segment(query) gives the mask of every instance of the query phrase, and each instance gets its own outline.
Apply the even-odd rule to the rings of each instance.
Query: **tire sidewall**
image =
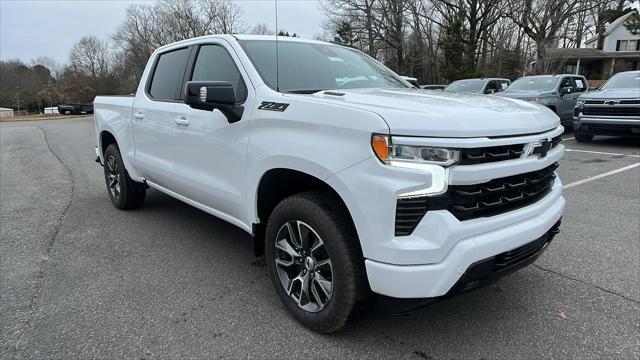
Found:
[[[354,283],[350,283],[347,279],[353,279],[353,265],[350,258],[342,250],[339,241],[348,241],[345,236],[333,222],[328,214],[328,210],[309,200],[299,196],[293,196],[282,201],[274,210],[268,222],[266,233],[265,253],[268,272],[276,292],[282,301],[295,318],[311,329],[322,332],[332,332],[342,327],[356,301],[356,291]],[[322,310],[314,313],[302,310],[286,292],[279,280],[275,263],[275,246],[276,236],[280,228],[287,222],[293,220],[303,221],[313,229],[323,240],[328,255],[332,262],[333,274],[333,286],[332,297]]]
[[[121,156],[119,150],[117,146],[112,144],[107,147],[104,153],[104,173],[105,183],[107,187],[107,191],[110,198],[115,207],[120,209],[124,208],[126,201],[127,192],[129,191],[127,181],[127,176]],[[113,156],[116,162],[118,169],[117,173],[119,174],[120,178],[120,195],[118,199],[114,198],[109,188],[108,179],[109,172],[107,164],[108,158]]]

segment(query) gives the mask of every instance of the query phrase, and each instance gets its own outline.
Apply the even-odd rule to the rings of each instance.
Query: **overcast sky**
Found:
[[[38,56],[49,56],[60,62],[66,62],[71,46],[83,36],[92,35],[106,39],[115,31],[124,18],[128,7],[134,1],[111,1],[107,0],[81,1],[62,1],[42,0],[38,1],[18,0],[0,0],[0,59],[20,59],[26,62]],[[317,0],[278,0],[278,27],[291,33],[295,32],[305,38],[312,38],[314,34],[322,32],[323,16]],[[243,11],[243,20],[248,30],[258,23],[264,23],[275,30],[275,0],[237,0]]]

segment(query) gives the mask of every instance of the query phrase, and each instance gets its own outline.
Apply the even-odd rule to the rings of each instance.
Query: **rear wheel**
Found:
[[[332,333],[342,328],[350,317],[356,316],[357,310],[365,308],[369,292],[358,238],[348,213],[334,196],[327,192],[309,192],[290,196],[277,205],[269,219],[266,231],[266,259],[269,275],[278,295],[287,308],[297,320],[310,329],[324,333]]]
[[[589,134],[583,133],[579,131],[576,131],[575,134],[575,139],[579,142],[591,142],[594,136],[593,134]]]
[[[108,192],[112,202],[117,209],[132,209],[141,206],[144,201],[146,192],[146,185],[133,181],[129,176],[126,170],[119,150],[116,144],[110,144],[104,152],[104,174]]]

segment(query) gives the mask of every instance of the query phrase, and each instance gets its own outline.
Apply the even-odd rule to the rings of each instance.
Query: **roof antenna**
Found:
[[[278,26],[278,0],[275,0],[275,21],[276,29],[275,33],[276,39],[275,38],[276,56],[276,91],[279,92],[279,62],[278,31],[279,33]]]

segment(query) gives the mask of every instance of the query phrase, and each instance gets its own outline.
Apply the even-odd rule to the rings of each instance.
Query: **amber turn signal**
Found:
[[[373,150],[376,155],[381,161],[386,162],[389,160],[389,137],[386,135],[373,134],[371,138],[371,145]]]

